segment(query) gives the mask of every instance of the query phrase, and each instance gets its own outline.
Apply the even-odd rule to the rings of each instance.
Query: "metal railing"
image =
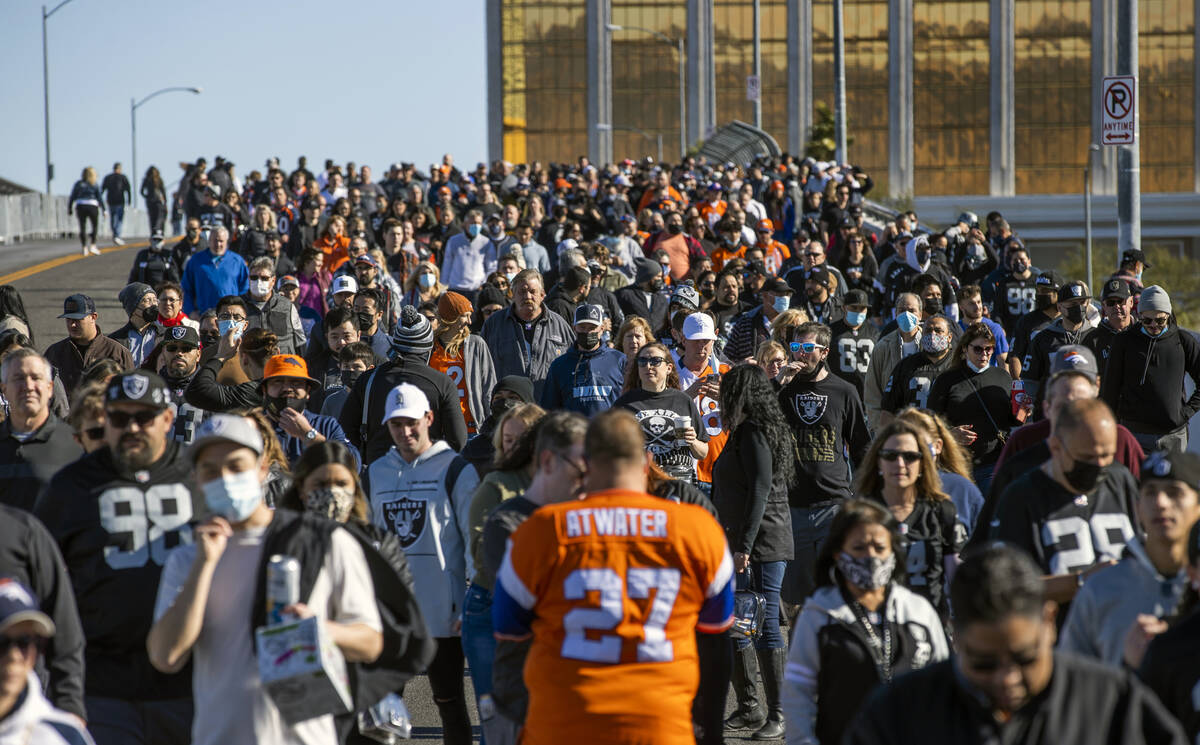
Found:
[[[0,245],[7,245],[26,240],[62,238],[79,234],[76,216],[68,214],[67,198],[63,196],[48,196],[43,193],[28,193],[18,195],[0,196]],[[126,207],[122,231],[127,236],[144,236],[149,234],[148,218],[144,210]],[[100,215],[97,237],[111,238],[111,231],[106,213]]]

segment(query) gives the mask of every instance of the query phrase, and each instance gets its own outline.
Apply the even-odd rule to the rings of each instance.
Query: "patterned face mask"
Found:
[[[318,488],[311,491],[304,495],[305,507],[306,511],[326,517],[340,523],[344,523],[349,519],[354,503],[354,492],[343,487],[334,486]]]
[[[895,553],[891,554],[885,559],[872,556],[857,558],[841,551],[835,558],[837,568],[848,582],[865,590],[873,590],[887,585],[891,578],[896,564]]]

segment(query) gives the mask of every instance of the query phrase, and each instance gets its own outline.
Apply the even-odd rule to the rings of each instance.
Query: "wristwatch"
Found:
[[[307,441],[314,441],[317,435],[315,429],[310,429],[305,433],[304,438]]]
[[[1085,583],[1085,574],[1082,572],[1080,572],[1075,575],[1076,577],[1076,585],[1077,589],[1083,587]]]

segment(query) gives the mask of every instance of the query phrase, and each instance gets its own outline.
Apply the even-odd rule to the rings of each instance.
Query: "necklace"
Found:
[[[890,682],[892,677],[892,635],[886,616],[886,601],[885,599],[884,611],[881,615],[882,639],[875,629],[862,605],[857,601],[851,602],[851,607],[859,623],[863,628],[868,638],[872,656],[881,680],[885,684]]]

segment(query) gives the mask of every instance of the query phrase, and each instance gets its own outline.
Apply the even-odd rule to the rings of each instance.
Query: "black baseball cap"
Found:
[[[843,307],[856,306],[870,306],[868,295],[864,290],[858,289],[851,289],[846,292],[843,301]]]
[[[1111,278],[1104,284],[1102,298],[1105,299],[1113,298],[1126,299],[1132,296],[1129,288],[1128,283],[1123,280],[1115,278]]]
[[[759,260],[755,260],[748,263],[745,268],[745,275],[755,274],[766,277],[770,275],[763,262]]]
[[[1140,249],[1127,249],[1122,253],[1121,264],[1136,262],[1142,262],[1147,269],[1152,268],[1151,264],[1147,263],[1144,251]]]
[[[1064,280],[1061,274],[1053,270],[1048,270],[1040,273],[1037,277],[1035,282],[1036,288],[1047,287],[1057,291],[1064,283]]]
[[[106,403],[121,402],[134,403],[158,409],[165,409],[171,404],[171,398],[166,384],[160,376],[152,372],[139,370],[114,376],[108,383],[105,396]]]
[[[1166,479],[1183,482],[1193,489],[1200,492],[1200,455],[1189,452],[1183,452],[1155,451],[1148,455],[1142,466],[1140,474],[1142,483],[1156,479]]]
[[[171,343],[175,343],[188,344],[197,348],[201,346],[199,335],[197,330],[189,326],[181,324],[163,329],[160,338],[160,344]]]
[[[794,291],[792,287],[784,280],[778,278],[774,278],[767,281],[762,288],[764,292],[770,292],[779,295],[781,294],[792,295]]]
[[[96,313],[96,308],[93,300],[87,295],[79,293],[69,296],[64,302],[64,312],[57,318],[66,318],[74,320],[78,320]]]
[[[1060,287],[1059,294],[1059,301],[1064,302],[1068,300],[1081,299],[1091,299],[1088,287],[1083,281],[1076,280],[1068,282]]]
[[[815,281],[828,289],[831,283],[829,271],[824,266],[818,265],[806,272],[805,279]]]

